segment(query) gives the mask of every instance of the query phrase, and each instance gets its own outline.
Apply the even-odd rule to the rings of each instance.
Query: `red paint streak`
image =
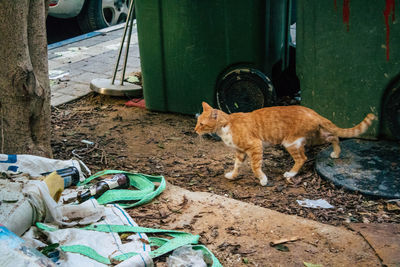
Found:
[[[385,9],[383,13],[385,18],[386,32],[386,58],[388,62],[389,60],[389,54],[390,50],[389,49],[390,31],[389,20],[389,16],[392,15],[392,22],[396,21],[395,20],[395,0],[386,0],[386,5]]]
[[[350,0],[343,0],[343,23],[346,24],[347,28],[347,31],[349,31],[349,27],[350,11]]]
[[[334,0],[334,8],[336,12],[337,10],[337,0]]]

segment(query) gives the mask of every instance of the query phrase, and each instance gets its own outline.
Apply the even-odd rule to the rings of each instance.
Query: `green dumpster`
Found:
[[[297,73],[300,79],[302,104],[315,110],[341,127],[351,127],[362,120],[368,112],[372,112],[379,117],[379,123],[375,123],[364,137],[375,138],[382,136],[393,138],[400,138],[400,22],[397,17],[400,13],[400,5],[395,5],[394,0],[382,0],[372,1],[354,0],[336,1],[304,0],[297,3],[297,49],[296,53]]]
[[[147,108],[151,110],[175,112],[189,114],[201,113],[201,102],[206,101],[214,106],[219,105],[231,112],[249,105],[264,106],[273,104],[274,98],[270,77],[273,67],[284,69],[288,61],[288,39],[290,0],[275,1],[251,0],[135,0],[136,13],[144,96]],[[241,104],[234,97],[242,98]],[[219,93],[219,87],[223,88]]]

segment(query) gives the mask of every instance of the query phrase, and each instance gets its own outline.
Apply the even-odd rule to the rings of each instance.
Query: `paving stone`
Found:
[[[57,77],[57,75],[65,75],[60,79],[53,79],[51,82],[51,96],[52,94],[51,105],[56,106],[62,104],[83,96],[91,92],[90,83],[93,79],[100,78],[111,78],[113,74],[124,28],[120,25],[101,30],[104,34],[82,40],[48,50],[49,68],[50,77]],[[126,74],[140,70],[140,61],[137,32],[134,27],[132,34],[127,64]],[[124,48],[117,74],[117,80],[120,77],[124,58],[125,48]]]

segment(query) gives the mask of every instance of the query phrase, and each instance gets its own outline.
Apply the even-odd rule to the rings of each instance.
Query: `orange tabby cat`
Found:
[[[321,116],[311,109],[301,106],[281,106],[262,108],[249,113],[234,113],[229,115],[218,109],[214,109],[206,103],[202,102],[203,112],[199,117],[194,131],[200,135],[208,133],[216,133],[223,141],[226,145],[236,150],[236,156],[233,170],[225,174],[226,179],[234,179],[238,174],[238,169],[248,155],[250,159],[252,170],[257,178],[259,178],[262,186],[267,184],[268,180],[262,169],[263,143],[272,144],[279,144],[283,145],[292,157],[295,163],[290,171],[284,173],[284,177],[288,179],[295,176],[306,161],[304,145],[309,144],[321,144],[329,141],[333,146],[333,152],[329,155],[333,158],[338,158],[340,153],[339,137],[349,138],[358,136],[366,131],[376,117],[372,114],[368,114],[363,121],[353,128],[343,129],[338,127],[327,119]]]

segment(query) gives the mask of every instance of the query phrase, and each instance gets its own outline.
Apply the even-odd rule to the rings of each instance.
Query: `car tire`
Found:
[[[222,74],[218,79],[216,87],[216,99],[219,109],[229,114],[239,112],[249,112],[261,108],[275,105],[276,101],[276,93],[271,81],[264,73],[254,68],[243,66],[239,66],[230,69]]]
[[[83,33],[91,32],[96,30],[115,25],[121,23],[125,21],[127,17],[129,8],[129,0],[121,0],[117,1],[113,0],[86,0],[85,4],[81,12],[77,17],[78,24]]]

